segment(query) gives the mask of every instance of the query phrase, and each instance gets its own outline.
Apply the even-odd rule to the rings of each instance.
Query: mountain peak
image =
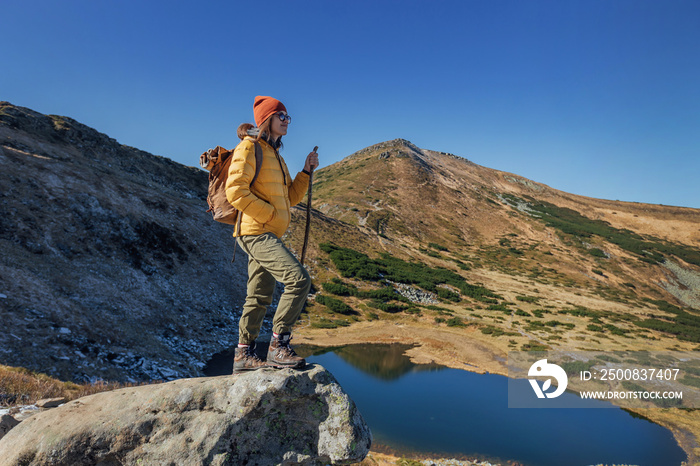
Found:
[[[390,150],[399,151],[407,151],[414,152],[418,154],[422,154],[423,150],[418,147],[408,140],[400,138],[395,139],[379,143],[369,147],[365,150],[375,150],[392,151]]]
[[[345,158],[342,162],[353,160],[362,160],[377,157],[381,160],[388,159],[392,157],[402,158],[411,157],[423,161],[425,157],[424,151],[406,139],[398,138],[369,146],[356,152]]]

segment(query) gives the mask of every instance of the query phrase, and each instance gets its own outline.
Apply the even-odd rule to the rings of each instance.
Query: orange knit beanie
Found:
[[[256,125],[259,127],[272,115],[280,111],[288,112],[287,111],[286,107],[278,100],[268,96],[256,96],[254,103],[254,117]]]

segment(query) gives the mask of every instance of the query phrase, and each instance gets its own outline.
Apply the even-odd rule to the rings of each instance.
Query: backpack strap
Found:
[[[254,140],[255,147],[255,151],[256,167],[254,176],[251,181],[250,186],[254,184],[260,172],[263,157],[262,153],[262,149],[260,143]]]

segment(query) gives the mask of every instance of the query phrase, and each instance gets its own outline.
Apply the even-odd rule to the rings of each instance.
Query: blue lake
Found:
[[[621,409],[522,409],[508,408],[508,379],[504,376],[475,373],[433,365],[414,365],[403,353],[407,347],[396,345],[352,345],[336,348],[297,347],[297,351],[311,363],[321,364],[331,372],[357,405],[373,433],[375,445],[388,447],[392,451],[407,455],[414,453],[442,457],[461,457],[530,466],[546,466],[606,464],[633,464],[643,466],[665,466],[678,465],[687,458],[669,430]],[[207,375],[230,372],[232,356],[220,355],[211,362]]]

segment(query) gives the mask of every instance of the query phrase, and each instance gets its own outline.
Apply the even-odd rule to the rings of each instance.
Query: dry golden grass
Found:
[[[0,404],[5,405],[28,404],[35,402],[42,398],[49,398],[62,397],[74,391],[79,387],[75,384],[68,384],[43,374],[35,373],[26,369],[7,366],[0,366]]]
[[[23,368],[0,365],[0,406],[10,406],[32,404],[41,399],[62,397],[71,400],[96,393],[132,386],[140,384],[126,384],[115,382],[104,382],[79,384],[61,381],[45,374],[39,373]]]

